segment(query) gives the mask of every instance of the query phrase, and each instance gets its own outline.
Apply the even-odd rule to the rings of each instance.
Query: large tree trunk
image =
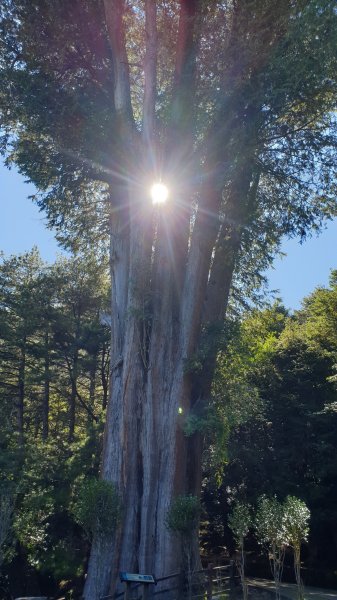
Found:
[[[189,99],[195,83],[195,65],[202,4],[197,0],[181,0],[171,107],[171,117],[162,148],[169,170],[175,165],[175,175],[181,183],[181,198],[172,196],[165,210],[148,208],[148,199],[140,196],[140,190],[116,178],[111,185],[111,265],[112,299],[111,394],[108,402],[101,476],[117,487],[123,508],[121,521],[116,530],[94,538],[84,593],[85,600],[95,600],[115,590],[119,570],[156,574],[158,578],[179,571],[183,564],[182,548],[165,524],[172,500],[179,494],[200,495],[202,439],[198,436],[186,437],[184,427],[197,399],[188,365],[198,347],[203,322],[218,321],[223,318],[240,238],[243,213],[251,178],[251,154],[236,179],[232,176],[232,198],[230,207],[237,220],[236,226],[223,224],[219,216],[223,200],[223,183],[219,181],[219,151],[223,158],[225,141],[230,135],[235,118],[227,115],[226,126],[217,127],[210,134],[210,144],[201,168],[203,175],[191,184],[191,165],[196,158],[194,154],[193,110]],[[155,136],[154,97],[157,34],[155,24],[155,1],[146,0],[147,65],[145,69],[144,130],[138,135],[130,111],[129,84],[123,25],[123,0],[118,1],[118,11],[112,11],[113,2],[104,0],[115,71],[115,108],[123,138],[121,156],[130,181],[137,180],[133,175],[155,150],[159,143]],[[214,352],[201,393],[203,402],[209,393],[215,361]],[[199,564],[198,546],[196,538],[192,545],[191,565]],[[216,288],[216,299],[209,291]],[[192,210],[192,203],[197,203],[197,210]],[[231,110],[238,112],[234,101]]]
[[[151,264],[151,250],[147,243],[149,214],[137,215],[137,219],[130,219],[128,227],[120,225],[125,217],[122,209],[112,213],[112,276],[113,288],[112,317],[112,391],[107,410],[102,476],[117,486],[122,500],[123,512],[122,522],[115,536],[106,536],[104,545],[101,538],[94,540],[84,598],[92,600],[113,589],[118,570],[153,572],[159,577],[178,570],[181,566],[181,555],[175,538],[166,527],[167,512],[176,494],[199,493],[195,483],[201,481],[191,473],[187,476],[189,442],[183,431],[184,422],[190,411],[191,376],[185,372],[186,361],[195,352],[201,321],[202,298],[206,290],[210,257],[218,229],[214,218],[208,224],[202,212],[196,222],[196,237],[185,268],[175,264],[171,244],[171,235],[176,222],[166,216],[158,221],[156,260]],[[175,284],[176,266],[185,271],[184,292],[179,294]],[[147,326],[144,305],[148,291],[151,287],[152,322]],[[217,204],[219,195],[215,192],[212,199]],[[130,238],[130,249],[127,253],[125,246]],[[126,282],[125,269],[127,264],[129,274]],[[195,297],[200,297],[200,303],[195,303]]]
[[[176,243],[176,222],[173,214],[158,215],[155,247],[148,245],[150,214],[148,209],[140,209],[131,192],[128,204],[120,189],[115,197],[112,192],[111,245],[112,284],[112,353],[111,396],[107,409],[102,476],[116,486],[120,493],[123,509],[122,520],[116,532],[106,532],[106,537],[94,540],[84,598],[92,600],[114,590],[119,570],[154,574],[158,577],[179,571],[182,566],[182,550],[166,525],[168,511],[175,496],[179,494],[200,495],[202,439],[198,434],[189,438],[184,435],[184,425],[196,402],[206,402],[209,394],[215,361],[215,351],[211,356],[205,377],[197,395],[187,365],[197,348],[203,321],[217,323],[224,317],[236,255],[239,247],[242,222],[237,213],[237,221],[226,227],[213,216],[219,211],[220,193],[208,184],[200,190],[212,211],[199,210],[196,217],[189,251],[182,256],[182,246]],[[231,193],[231,200],[238,214],[240,199],[247,198],[252,170],[247,168],[245,175],[239,174],[240,187],[237,183]],[[198,564],[198,544],[194,542],[191,560],[194,565]],[[151,304],[151,319],[146,315],[147,303]],[[220,287],[216,293],[216,301],[212,296],[215,287]],[[125,205],[130,206],[131,216],[126,209]]]

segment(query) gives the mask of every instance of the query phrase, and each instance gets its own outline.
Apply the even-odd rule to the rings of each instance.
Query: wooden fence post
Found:
[[[124,595],[124,600],[130,600],[131,594],[131,582],[127,581],[126,584]]]
[[[143,584],[142,596],[142,600],[148,600],[149,596],[149,585],[147,584]]]
[[[235,586],[235,562],[232,558],[230,561],[229,576],[230,577],[229,582],[229,587],[231,593],[234,590]]]
[[[212,596],[212,591],[213,583],[212,585],[213,573],[213,566],[215,566],[211,563],[209,563],[207,569],[207,591],[206,589],[207,596],[207,600],[211,600]]]

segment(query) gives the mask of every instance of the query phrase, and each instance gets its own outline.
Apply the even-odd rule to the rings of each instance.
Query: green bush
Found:
[[[95,534],[102,536],[109,535],[119,522],[121,511],[121,505],[119,496],[114,485],[106,481],[94,479],[90,479],[85,481],[80,489],[77,501],[73,504],[73,512],[75,519],[83,528],[90,539]]]
[[[240,550],[243,545],[245,537],[248,535],[249,530],[252,525],[252,520],[251,509],[249,505],[242,502],[236,502],[231,511],[228,518],[228,524],[233,533],[234,538]]]
[[[183,496],[185,495],[180,495],[175,498],[172,503],[168,512],[166,522],[167,527],[172,531],[186,536],[192,534],[198,526],[200,512],[201,510],[199,498],[192,495]]]

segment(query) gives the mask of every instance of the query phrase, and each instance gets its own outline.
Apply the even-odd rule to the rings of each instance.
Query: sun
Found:
[[[157,182],[152,185],[151,192],[150,191],[153,205],[158,205],[165,204],[167,200],[169,195],[169,191],[166,185],[160,182]]]

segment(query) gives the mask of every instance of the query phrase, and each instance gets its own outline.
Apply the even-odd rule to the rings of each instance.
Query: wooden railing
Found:
[[[189,576],[185,573],[181,572],[168,575],[157,580],[157,586],[145,586],[139,582],[127,587],[128,589],[114,595],[102,596],[99,600],[115,600],[124,598],[126,600],[149,600],[153,598],[158,598],[158,600],[165,600],[166,596],[172,600],[210,600],[213,598],[218,598],[225,597],[234,583],[233,563],[231,561],[227,564],[219,566],[210,566],[207,568],[192,572]]]

